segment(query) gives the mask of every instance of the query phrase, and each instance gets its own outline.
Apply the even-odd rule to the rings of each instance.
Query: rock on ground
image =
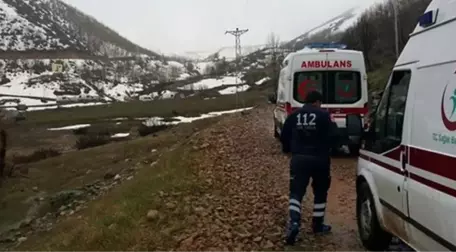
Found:
[[[204,196],[196,204],[194,214],[198,217],[199,225],[181,240],[178,250],[233,250],[240,251],[265,249],[270,250],[284,250],[283,237],[288,216],[288,208],[289,158],[281,153],[279,143],[273,136],[272,112],[270,108],[258,108],[245,115],[234,115],[223,119],[213,127],[202,132],[195,141],[196,150],[200,151],[198,173],[212,188],[213,194]],[[304,203],[302,239],[300,250],[363,250],[357,236],[355,214],[355,190],[354,186],[356,159],[332,159],[332,184],[328,199],[327,222],[333,225],[333,233],[324,237],[318,237],[308,234],[313,202],[310,187]]]

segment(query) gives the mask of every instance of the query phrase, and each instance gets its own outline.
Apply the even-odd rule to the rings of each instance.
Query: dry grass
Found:
[[[124,103],[122,102],[105,105],[86,107],[80,107],[26,112],[26,121],[21,122],[21,124],[34,125],[43,124],[64,125],[80,123],[89,123],[111,118],[127,117],[131,119],[137,118],[154,116],[169,117],[173,116],[173,112],[176,112],[183,116],[194,116],[213,111],[229,110],[241,105],[250,106],[254,105],[260,102],[265,102],[267,95],[266,91],[253,91],[247,92],[239,93],[239,100],[236,99],[236,95],[229,95],[223,96],[213,99],[204,100],[198,97],[194,97],[178,100],[171,99],[146,102],[132,102]]]
[[[28,237],[28,241],[22,245],[21,249],[103,250],[136,249],[150,250],[165,249],[174,246],[177,241],[173,238],[184,225],[194,225],[197,220],[185,220],[185,213],[192,208],[178,205],[173,210],[165,207],[167,201],[179,202],[181,196],[158,197],[159,192],[183,192],[188,195],[198,195],[201,184],[190,170],[188,146],[182,146],[171,152],[167,148],[171,145],[185,140],[198,129],[208,126],[219,118],[213,118],[176,126],[145,137],[121,142],[117,142],[74,152],[77,139],[84,136],[103,133],[110,134],[131,132],[134,139],[138,134],[139,121],[132,120],[137,117],[156,116],[172,116],[177,113],[182,116],[193,116],[212,111],[234,109],[236,102],[234,95],[213,100],[187,99],[183,101],[160,101],[156,102],[113,104],[109,106],[30,112],[26,121],[9,129],[10,136],[8,158],[12,160],[12,155],[26,156],[40,149],[54,148],[64,154],[53,157],[46,156],[44,160],[32,159],[32,163],[22,161],[17,170],[21,172],[25,171],[26,176],[7,178],[0,189],[0,232],[7,227],[18,223],[30,213],[31,206],[30,199],[39,195],[50,196],[63,190],[75,189],[102,179],[106,173],[120,174],[133,168],[140,171],[134,180],[129,181],[99,201],[91,203],[86,212],[81,213],[82,218],[70,217],[57,226],[56,230],[49,233]],[[80,131],[48,131],[47,127],[58,127],[79,123],[92,123],[91,129]],[[266,101],[265,97],[256,93],[245,93],[246,107]],[[161,212],[161,217],[155,222],[145,222],[145,215],[149,209],[155,209]],[[118,124],[110,119],[126,116],[130,119]],[[160,162],[153,167],[149,164],[156,161],[159,153],[164,153]],[[42,213],[48,209],[35,209],[37,213]],[[159,151],[152,153],[152,148]]]
[[[182,146],[177,149],[162,156],[161,160],[155,167],[144,167],[135,180],[126,183],[99,201],[92,203],[86,211],[82,213],[83,218],[71,217],[63,221],[56,229],[41,237],[33,237],[18,249],[23,250],[149,250],[165,250],[176,247],[178,240],[175,240],[186,227],[195,225],[197,220],[189,220],[185,218],[190,208],[182,204],[176,204],[174,209],[166,206],[170,201],[181,202],[186,195],[196,196],[202,192],[201,183],[192,172],[187,162],[190,148]],[[153,221],[147,221],[146,214],[151,208],[160,212],[159,217]],[[166,192],[169,197],[160,197],[160,193]],[[178,192],[182,195],[172,196],[172,192]]]
[[[13,156],[12,161],[15,164],[22,164],[35,162],[49,158],[55,157],[61,155],[61,152],[57,150],[51,148],[47,148],[47,149],[42,148],[35,151],[27,155],[19,155]]]
[[[170,180],[163,181],[163,176],[172,170],[170,166],[176,166],[175,161],[182,155],[177,152],[171,152],[169,158],[164,158],[163,168],[149,166],[155,161],[159,152],[150,152],[154,149],[162,150],[178,142],[186,139],[198,128],[209,125],[209,122],[219,120],[215,118],[211,119],[198,121],[191,124],[184,124],[159,133],[156,137],[147,137],[125,142],[113,143],[80,151],[65,153],[60,156],[47,159],[35,163],[22,165],[20,170],[28,170],[27,178],[21,177],[10,178],[4,181],[0,194],[3,207],[0,207],[0,229],[18,222],[24,218],[32,205],[23,202],[41,192],[45,195],[51,195],[63,190],[74,189],[90,183],[98,179],[102,179],[106,173],[118,174],[127,169],[142,168],[141,172],[133,186],[145,188],[128,189],[129,185],[115,194],[111,197],[119,197],[114,201],[139,200],[144,196],[137,192],[153,190],[154,186],[165,186]],[[94,207],[100,204],[107,209],[118,209],[109,205],[119,205],[109,200],[111,196],[98,203],[94,203]],[[114,219],[117,214],[106,214],[108,210],[103,210],[103,215],[92,217],[109,216]],[[179,176],[185,174],[185,170],[179,170]],[[131,195],[127,197],[122,195],[130,191]],[[102,220],[90,221],[90,223],[95,224]],[[37,188],[39,192],[32,191],[33,186]],[[87,212],[87,216],[91,217],[93,213]],[[58,233],[50,235],[59,237]],[[76,235],[75,243],[79,242]],[[88,251],[90,244],[86,244]],[[80,222],[78,219],[73,221]]]
[[[163,154],[155,165],[139,163],[140,169],[134,180],[126,182],[98,201],[91,203],[88,209],[81,213],[82,219],[76,216],[63,220],[52,232],[32,237],[18,248],[21,250],[164,250],[176,246],[177,242],[176,238],[187,225],[195,225],[197,220],[187,220],[185,216],[191,208],[184,204],[179,204],[187,195],[196,196],[204,190],[201,186],[201,182],[194,173],[189,162],[192,148],[189,148],[189,144],[179,144],[181,139],[186,141],[194,131],[194,127],[205,127],[218,120],[214,118],[197,122],[192,125],[177,126],[176,130],[155,138],[144,138],[133,141],[123,148],[136,163],[140,159],[156,160],[157,156],[149,151],[153,148],[161,149]],[[116,153],[114,145],[109,148],[106,146],[81,152],[95,159],[100,159],[100,154]],[[159,211],[160,215],[155,221],[146,221],[146,213],[151,209]],[[177,148],[173,150],[169,149],[171,143],[177,144]],[[90,163],[91,167],[96,166],[99,162]],[[77,159],[77,153],[72,153],[73,158]],[[170,207],[169,202],[173,202],[174,207]],[[103,161],[107,161],[105,156]],[[71,158],[67,155],[66,159]]]

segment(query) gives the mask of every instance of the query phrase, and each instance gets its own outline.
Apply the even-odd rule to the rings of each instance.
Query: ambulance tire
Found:
[[[361,146],[358,144],[351,144],[347,147],[349,148],[349,152],[350,156],[354,156],[355,157],[359,156]]]
[[[356,209],[357,221],[359,237],[362,242],[363,246],[368,250],[373,251],[383,251],[387,250],[391,243],[392,239],[392,235],[384,230],[380,225],[377,215],[374,200],[368,184],[363,181],[357,190]],[[369,227],[369,231],[366,231],[365,225],[362,218],[363,212],[365,207],[369,207],[370,213],[370,220],[365,220]],[[364,205],[367,200],[370,203]]]

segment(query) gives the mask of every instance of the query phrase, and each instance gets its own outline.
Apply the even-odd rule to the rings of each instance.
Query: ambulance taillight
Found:
[[[290,115],[293,111],[293,109],[290,103],[288,102],[286,103],[285,104],[285,108],[287,115]]]

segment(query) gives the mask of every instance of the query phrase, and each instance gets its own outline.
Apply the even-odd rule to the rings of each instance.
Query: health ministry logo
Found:
[[[448,84],[447,84],[443,92],[441,102],[441,118],[444,125],[449,131],[456,131],[456,88],[452,89],[451,88],[451,92],[447,97],[447,94]],[[451,107],[450,112],[446,111],[446,107]],[[449,103],[449,105],[446,104]]]

